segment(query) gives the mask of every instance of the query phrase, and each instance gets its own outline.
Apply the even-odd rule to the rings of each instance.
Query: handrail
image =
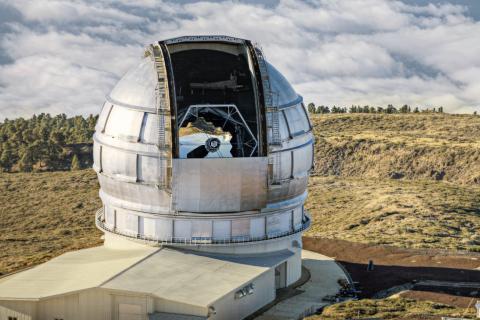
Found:
[[[210,237],[200,238],[192,238],[172,237],[165,239],[156,238],[137,233],[124,231],[108,226],[105,222],[103,208],[96,211],[95,220],[97,228],[104,232],[108,232],[126,237],[132,239],[158,244],[163,245],[179,245],[183,246],[188,245],[221,245],[245,243],[250,243],[276,239],[300,233],[308,229],[311,224],[311,219],[306,213],[302,222],[302,227],[296,230],[291,230],[286,232],[282,232],[266,235],[262,237],[241,236],[222,239],[214,239]]]

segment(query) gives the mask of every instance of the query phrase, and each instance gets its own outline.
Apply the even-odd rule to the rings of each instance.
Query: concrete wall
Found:
[[[154,312],[154,299],[148,296],[132,294],[120,292],[114,292],[107,290],[95,288],[71,294],[48,299],[41,300],[37,302],[23,301],[0,301],[0,320],[8,320],[8,317],[17,317],[18,320],[52,320],[56,319],[71,320],[122,320],[126,319],[131,320],[147,320],[148,314]],[[129,310],[138,310],[140,311],[137,317],[129,313]],[[121,308],[124,311],[122,316]]]
[[[95,289],[86,290],[79,293],[79,319],[90,319],[94,320],[107,319],[111,319],[112,307],[112,297],[104,290],[95,288]]]
[[[40,320],[62,319],[67,320],[80,320],[85,319],[100,320],[111,319],[111,297],[104,291],[100,289],[91,289],[76,293],[39,301],[37,307],[37,319]]]
[[[78,319],[79,311],[79,294],[78,293],[45,300],[39,302],[37,308],[38,308],[37,313],[38,319]]]
[[[297,249],[294,251],[295,250],[291,250],[295,252],[294,256],[290,257],[287,261],[287,286],[288,286],[294,283],[298,280],[300,279],[301,275],[302,259],[301,261],[301,249]]]
[[[36,319],[36,302],[24,301],[0,301],[0,320],[8,320],[8,317],[15,317],[19,320],[32,320]]]
[[[120,292],[110,293],[113,301],[112,310],[112,317],[108,319],[117,320],[146,320],[148,313],[152,313],[154,308],[154,303],[152,298],[148,296],[144,295],[139,295],[131,294]]]
[[[229,293],[220,299],[210,305],[215,308],[216,314],[208,318],[212,320],[229,320],[242,319],[251,314],[275,299],[275,274],[274,269],[270,269],[252,281],[254,288],[253,294],[244,296],[243,298],[235,299],[235,294],[236,290]]]
[[[159,312],[171,313],[176,314],[184,314],[198,316],[206,316],[208,313],[208,309],[204,307],[183,303],[178,302],[165,299],[155,298],[154,300],[155,304],[154,307],[154,311]]]
[[[146,295],[96,288],[53,298],[41,300],[37,302],[23,301],[0,301],[0,320],[8,320],[8,316],[15,317],[19,320],[51,320],[55,319],[74,320],[82,320],[86,319],[93,320],[147,320],[148,314],[156,311],[162,312],[195,315],[200,316],[207,316],[209,311],[207,307],[198,306],[164,299],[153,298]],[[211,304],[217,313],[208,318],[214,320],[233,319],[242,319],[251,314],[275,299],[275,276],[274,267],[256,278],[229,293]],[[287,285],[298,280],[298,269],[301,265],[300,252],[287,259]],[[253,293],[240,298],[235,298],[236,291],[251,283],[254,285]]]

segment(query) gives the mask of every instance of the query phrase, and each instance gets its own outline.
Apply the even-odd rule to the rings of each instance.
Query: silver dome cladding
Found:
[[[154,113],[156,112],[155,89],[157,82],[155,70],[153,61],[151,59],[143,58],[137,66],[129,70],[119,81],[107,97],[108,101],[114,104],[123,105],[143,110]]]
[[[147,55],[138,65],[126,73],[108,96],[99,118],[94,139],[94,167],[98,174],[101,187],[100,196],[105,206],[97,218],[97,225],[106,231],[126,236],[157,241],[181,242],[186,240],[204,243],[267,239],[301,232],[309,221],[303,209],[309,172],[313,164],[313,138],[311,125],[302,100],[282,74],[266,61],[262,63],[263,55],[255,54],[256,50],[250,42],[234,38],[231,42],[248,63],[248,69],[242,69],[226,80],[212,81],[207,78],[198,90],[190,83],[190,97],[179,85],[182,74],[177,71],[181,55],[174,53],[174,45],[188,46],[179,52],[195,51],[196,37],[187,37],[160,42],[160,57]],[[252,77],[250,97],[255,97],[255,114],[247,114],[247,121],[260,141],[265,141],[265,148],[252,157],[242,156],[237,152],[228,157],[182,159],[175,152],[175,139],[179,140],[177,124],[175,104],[188,106],[204,92],[211,90],[231,97],[246,95],[241,88],[236,91],[241,77]],[[218,133],[208,133],[209,138],[216,135],[229,138],[233,147],[239,141],[232,137],[233,128],[217,129]],[[229,40],[204,37],[197,43],[210,43],[213,49],[217,40],[223,45],[229,45]],[[172,111],[165,114],[158,111],[161,103]],[[266,89],[270,91],[272,102],[268,103]],[[160,84],[167,90],[159,95]],[[248,113],[247,108],[240,105],[239,110]],[[167,131],[171,118],[173,124],[171,131]],[[194,124],[188,130],[200,130]],[[212,118],[212,123],[219,124],[218,118]],[[160,71],[158,66],[162,63],[165,67]],[[198,50],[203,55],[211,52]],[[224,86],[223,91],[214,86]],[[168,98],[169,93],[174,93],[174,97]],[[188,67],[184,74],[190,74]],[[259,119],[255,125],[252,119]]]

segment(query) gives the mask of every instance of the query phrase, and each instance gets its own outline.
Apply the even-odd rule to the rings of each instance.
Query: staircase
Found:
[[[278,97],[274,97],[274,93],[272,92],[267,65],[264,55],[261,49],[255,47],[258,62],[260,70],[263,89],[264,94],[264,98],[267,115],[267,128],[270,133],[271,131],[271,137],[269,143],[271,145],[281,145],[281,141],[279,127],[279,112],[278,103],[274,100],[278,101]]]
[[[279,124],[279,116],[280,111],[278,105],[278,93],[277,95],[272,91],[266,59],[261,49],[257,47],[255,49],[259,66],[261,77],[264,96],[264,100],[266,109],[267,131],[269,134],[269,163],[272,167],[272,171],[270,179],[270,185],[281,185],[280,179],[281,157],[280,152],[274,153],[270,152],[273,150],[272,146],[281,146],[282,141],[281,140]]]
[[[172,153],[171,146],[168,140],[171,138],[171,122],[170,101],[168,84],[166,68],[163,53],[159,45],[150,45],[148,49],[149,52],[154,64],[157,77],[157,84],[155,88],[156,112],[158,117],[157,136],[158,136],[157,145],[161,156],[160,165],[161,179],[159,182],[159,188],[170,190],[171,186],[172,164]]]

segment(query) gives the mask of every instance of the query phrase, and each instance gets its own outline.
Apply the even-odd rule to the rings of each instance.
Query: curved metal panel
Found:
[[[302,176],[312,168],[313,150],[313,145],[309,144],[302,148],[292,151],[293,155],[293,166],[292,175],[293,177]]]
[[[231,238],[231,221],[229,220],[214,220],[213,223],[213,239],[216,240],[222,240]]]
[[[94,144],[98,144],[104,146],[110,147],[119,151],[124,152],[144,155],[157,157],[160,156],[164,156],[165,153],[158,149],[155,145],[142,143],[137,143],[133,142],[125,141],[96,132],[93,138]]]
[[[250,219],[250,237],[253,239],[261,239],[265,237],[265,232],[266,224],[265,226],[266,221],[265,217],[258,217],[260,218],[256,218]]]
[[[123,230],[124,232],[134,234],[138,234],[139,228],[139,223],[138,225],[139,220],[137,215],[132,214],[120,209],[116,209],[116,226],[119,230]]]
[[[148,218],[144,217],[143,221],[144,227],[143,225],[144,234],[145,236],[157,239],[166,240],[173,238],[173,219],[152,218]]]
[[[274,237],[278,235],[279,234],[289,232],[291,229],[291,211],[288,211],[284,213],[271,215],[267,217],[266,222],[266,227],[267,235],[270,237]]]
[[[303,176],[294,178],[283,182],[280,186],[276,186],[275,188],[270,188],[268,194],[268,202],[277,202],[288,199],[293,198],[302,194],[306,191],[308,183],[308,172]]]
[[[302,228],[303,222],[303,207],[298,207],[293,210],[293,228],[294,230],[298,230]]]
[[[287,121],[290,134],[291,138],[305,133],[310,131],[309,121],[305,113],[301,104],[298,104],[293,107],[287,108],[283,110],[285,116]]]
[[[109,136],[116,137],[123,140],[135,142],[139,140],[144,114],[145,113],[117,106],[113,106],[111,110],[105,126],[104,133]]]
[[[93,159],[94,161],[93,168],[96,172],[100,172],[102,171],[101,162],[101,150],[102,146],[100,144],[96,143],[94,143],[93,148]]]
[[[102,163],[102,172],[110,176],[117,176],[125,180],[137,181],[137,156],[132,153],[120,152],[117,150],[104,146],[102,149],[100,162]]]
[[[162,191],[161,197],[164,197],[165,200],[159,205],[154,205],[146,203],[129,201],[128,200],[110,195],[104,191],[103,186],[99,193],[100,198],[105,205],[113,206],[124,209],[138,212],[140,214],[150,215],[155,214],[171,214],[169,205],[170,201],[168,200],[169,196],[166,192]],[[104,176],[101,177],[104,178]]]
[[[141,184],[115,180],[103,174],[98,174],[99,181],[102,191],[103,192],[113,198],[117,199],[118,203],[124,203],[127,208],[130,203],[136,204],[135,203],[148,208],[169,208],[170,196],[166,192],[152,186]]]
[[[96,124],[95,129],[98,132],[103,132],[105,128],[105,125],[110,113],[111,109],[113,106],[111,103],[107,102],[105,102],[100,113]]]
[[[114,208],[109,206],[105,206],[105,221],[107,225],[113,228],[116,227],[116,223],[115,210]]]
[[[172,220],[174,224],[173,228],[176,236],[170,237],[163,235],[159,237],[145,235],[145,225],[138,225],[138,233],[127,230],[115,228],[110,226],[106,223],[103,210],[98,210],[96,216],[96,226],[104,232],[109,232],[124,236],[141,242],[156,245],[160,244],[185,246],[190,245],[196,246],[201,245],[218,245],[222,246],[261,242],[299,234],[309,228],[310,224],[310,218],[305,214],[303,215],[302,226],[299,230],[290,229],[286,231],[281,231],[277,233],[273,232],[265,234],[263,238],[253,237],[247,234],[249,229],[248,224],[248,219],[238,220],[233,220],[235,225],[226,224],[226,226],[231,227],[232,233],[225,232],[225,234],[230,234],[230,236],[223,238],[220,234],[218,238],[214,227],[214,236],[210,239],[206,239],[202,237],[196,238],[191,237],[193,220]],[[135,229],[135,221],[132,220],[130,228],[131,230]],[[123,217],[122,227],[129,223]],[[145,220],[147,218],[139,217],[139,221]],[[287,229],[283,227],[278,230]],[[291,216],[291,211],[287,214]]]
[[[276,97],[274,97],[278,106],[287,105],[298,99],[298,95],[290,84],[286,79],[274,66],[267,62],[267,66],[270,79],[271,87],[272,92],[274,93]]]
[[[212,231],[213,226],[212,221],[206,220],[193,220],[192,223],[192,239],[204,240],[211,239],[212,237],[213,229]]]
[[[244,239],[248,239],[250,235],[250,220],[248,219],[240,219],[236,220],[232,220],[232,228],[231,235],[232,239],[238,239],[236,240]]]
[[[160,120],[159,115],[150,113],[146,113],[144,120],[140,137],[140,142],[148,144],[154,144],[158,143],[158,124]],[[171,137],[167,137],[170,138],[171,140]]]
[[[174,220],[174,238],[179,239],[188,239],[188,240],[192,239],[192,221],[188,220]]]
[[[163,173],[162,168],[166,167],[166,159],[163,159],[155,157],[139,155],[137,159],[137,179],[139,182],[143,182],[159,184],[162,180],[161,176]]]
[[[109,95],[114,100],[129,105],[142,107],[151,109],[154,113],[156,109],[155,98],[155,89],[157,82],[154,64],[152,60],[148,58],[143,58],[137,66],[129,70],[120,80]]]

